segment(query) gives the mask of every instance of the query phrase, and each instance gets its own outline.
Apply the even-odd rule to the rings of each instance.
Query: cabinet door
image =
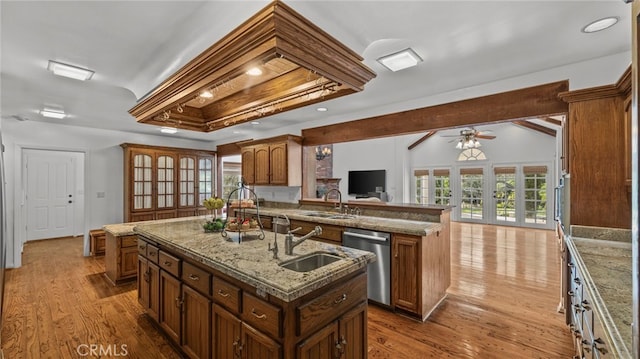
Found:
[[[241,325],[241,321],[231,313],[221,307],[220,305],[214,304],[213,307],[212,332],[213,359],[221,359],[236,358],[240,356]]]
[[[195,156],[183,155],[179,155],[178,188],[178,208],[192,208],[199,204],[196,201],[196,160]]]
[[[362,359],[366,358],[367,348],[367,303],[365,302],[344,315],[339,322],[339,326],[338,351],[342,354],[340,358],[357,359]]]
[[[270,184],[277,185],[288,185],[288,163],[287,146],[286,142],[281,144],[277,144],[269,146],[270,155],[269,160],[270,158]]]
[[[169,335],[176,343],[180,343],[180,336],[181,324],[180,326],[182,298],[181,297],[180,282],[175,278],[163,270],[160,270],[160,302],[159,323],[167,335]]]
[[[176,180],[175,169],[176,169],[174,156],[167,154],[158,154],[156,161],[156,185],[157,189],[156,198],[156,208],[159,210],[168,209],[172,209],[176,207],[175,198],[175,192]]]
[[[339,350],[336,346],[338,342],[338,336],[339,326],[337,321],[327,325],[306,339],[297,346],[297,353],[296,357],[299,359],[327,359],[338,358],[340,354]]]
[[[242,176],[247,184],[254,184],[256,179],[255,178],[255,150],[252,146],[247,148],[243,148],[241,154],[242,169],[241,170]]]
[[[268,145],[261,145],[255,147],[254,159],[255,165],[254,169],[255,179],[255,185],[266,185],[270,183],[270,151]]]
[[[130,186],[131,184],[131,211],[135,212],[139,211],[152,210],[153,208],[153,159],[151,155],[142,153],[136,153],[132,155],[131,161],[132,175]]]
[[[120,279],[128,277],[133,277],[137,274],[138,268],[138,249],[136,246],[120,248]]]
[[[182,308],[183,312],[182,325],[182,348],[190,358],[210,358],[211,334],[211,304],[210,300],[187,285],[182,285]]]
[[[159,288],[160,278],[160,267],[149,260],[148,267],[149,291],[147,313],[152,318],[157,322],[159,318],[160,302],[160,292]]]
[[[196,205],[201,207],[204,200],[213,196],[213,157],[199,157],[198,162],[198,201]]]
[[[241,339],[241,358],[246,359],[254,359],[258,358],[263,359],[281,359],[281,345],[269,337],[243,322],[242,324]]]
[[[144,257],[139,255],[138,258],[137,276],[138,280],[137,281],[138,301],[142,306],[146,310],[149,306],[149,277],[148,260]]]
[[[419,243],[418,238],[410,236],[393,235],[393,252],[392,265],[393,281],[392,286],[394,301],[396,307],[410,311],[417,314],[418,310],[419,277],[418,268],[420,262],[419,253]]]

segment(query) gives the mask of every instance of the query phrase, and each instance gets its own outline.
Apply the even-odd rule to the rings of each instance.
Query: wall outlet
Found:
[[[105,198],[105,192],[97,192],[97,198]]]

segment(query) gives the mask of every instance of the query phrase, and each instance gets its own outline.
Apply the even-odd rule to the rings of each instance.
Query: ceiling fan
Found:
[[[489,135],[490,131],[479,131],[472,127],[460,130],[460,135],[442,135],[442,137],[457,137],[449,142],[457,141],[456,145],[456,149],[462,149],[477,148],[481,146],[481,145],[478,139],[484,139],[491,140],[497,137],[493,135]]]

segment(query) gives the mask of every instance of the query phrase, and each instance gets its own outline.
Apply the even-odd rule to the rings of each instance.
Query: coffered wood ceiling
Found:
[[[376,74],[362,63],[364,59],[281,2],[276,0],[205,51],[167,79],[145,99],[129,111],[139,122],[156,125],[176,127],[205,132],[214,131],[296,108],[336,98],[363,90],[366,83]],[[250,68],[259,68],[262,74],[255,76],[246,73]],[[201,95],[205,90],[211,96],[207,99]]]

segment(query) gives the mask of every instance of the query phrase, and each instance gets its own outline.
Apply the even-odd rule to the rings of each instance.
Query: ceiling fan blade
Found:
[[[477,135],[474,137],[482,139],[494,139],[497,137],[493,135]]]

